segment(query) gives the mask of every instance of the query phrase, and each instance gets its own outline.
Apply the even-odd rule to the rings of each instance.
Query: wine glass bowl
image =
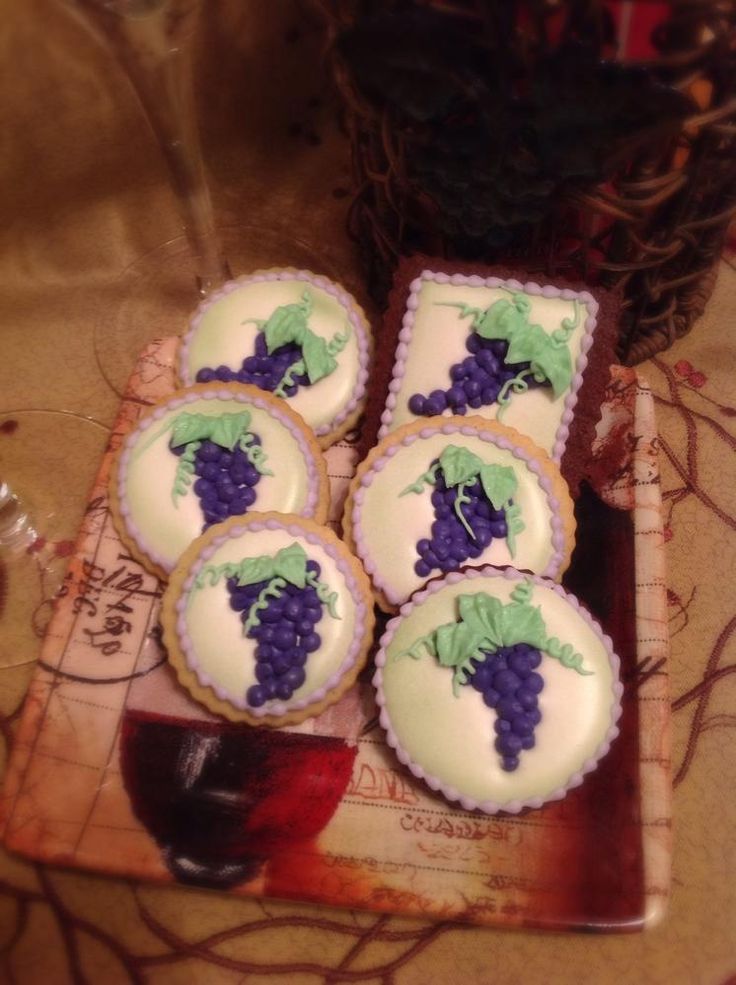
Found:
[[[187,239],[182,236],[163,243],[135,261],[120,276],[113,290],[114,306],[100,304],[96,317],[93,338],[95,356],[100,372],[113,391],[123,397],[127,382],[143,347],[154,339],[183,334],[200,298],[194,286],[195,263]],[[276,226],[260,226],[252,224],[221,228],[219,232],[235,274],[252,272],[273,267],[290,267],[308,269],[340,280],[340,272],[326,256],[304,240],[297,239]]]

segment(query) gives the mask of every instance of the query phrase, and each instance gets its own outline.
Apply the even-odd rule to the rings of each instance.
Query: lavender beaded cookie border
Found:
[[[353,667],[362,651],[367,621],[367,606],[351,568],[353,561],[340,541],[331,543],[296,524],[286,525],[272,519],[262,522],[258,521],[243,525],[237,525],[217,536],[197,558],[187,574],[180,597],[176,603],[176,630],[180,646],[187,668],[194,673],[200,685],[211,689],[219,699],[257,718],[277,717],[321,703]],[[281,530],[298,539],[319,547],[334,561],[355,606],[355,629],[350,646],[341,664],[320,687],[298,700],[289,702],[271,701],[258,708],[249,706],[244,695],[235,696],[218,684],[200,666],[187,627],[186,610],[190,591],[199,572],[223,544],[244,534],[265,530]]]
[[[551,456],[558,465],[561,461],[568,439],[580,388],[583,382],[583,375],[588,363],[587,354],[593,343],[593,337],[597,323],[598,303],[589,292],[558,288],[553,285],[542,286],[532,281],[522,284],[519,280],[494,277],[484,278],[478,275],[448,274],[438,271],[425,270],[411,283],[399,334],[392,376],[378,434],[379,441],[389,433],[406,368],[406,361],[413,334],[415,318],[420,303],[418,296],[424,282],[429,281],[439,284],[463,285],[468,287],[505,288],[530,295],[572,301],[577,300],[584,304],[589,314],[585,321],[580,350],[570,390],[566,396],[560,425],[557,430]]]
[[[623,685],[620,680],[620,660],[613,650],[612,641],[574,595],[567,592],[558,584],[536,575],[527,575],[513,568],[498,569],[487,565],[482,568],[450,573],[445,578],[431,582],[401,607],[398,615],[390,620],[381,638],[375,660],[376,669],[372,681],[376,694],[376,702],[380,709],[379,721],[386,733],[387,741],[400,761],[417,778],[452,802],[457,802],[464,810],[477,810],[489,814],[505,813],[516,814],[526,808],[538,808],[548,802],[563,799],[569,791],[582,783],[585,776],[595,770],[619,733],[618,723],[622,713]],[[490,576],[510,580],[529,580],[550,590],[567,601],[599,638],[609,661],[613,676],[611,716],[608,728],[592,756],[585,759],[580,768],[573,772],[566,783],[545,796],[499,803],[493,800],[479,801],[461,794],[458,790],[422,768],[401,745],[391,723],[383,688],[383,671],[387,658],[387,651],[400,624],[411,612],[433,595],[458,582],[486,578]]]
[[[551,515],[551,539],[553,554],[542,573],[542,577],[555,578],[559,576],[566,555],[565,546],[565,536],[559,500],[552,492],[552,483],[548,475],[544,474],[538,459],[521,447],[513,443],[506,435],[480,429],[468,424],[457,424],[449,422],[441,427],[426,427],[406,435],[401,440],[400,445],[407,448],[418,440],[426,440],[438,434],[450,435],[455,434],[476,437],[501,449],[510,451],[513,456],[523,461],[527,469],[537,477],[539,486],[545,495]],[[373,484],[375,477],[385,466],[388,460],[399,454],[398,445],[387,444],[386,452],[376,459],[360,480],[360,486],[354,497],[352,516],[353,538],[357,554],[376,589],[382,593],[391,605],[398,605],[404,600],[396,596],[378,570],[378,566],[367,547],[361,526],[365,489]]]
[[[124,441],[117,481],[117,490],[120,515],[128,533],[140,551],[164,571],[171,571],[176,563],[176,558],[172,560],[147,545],[144,535],[133,518],[127,501],[126,486],[129,461],[137,443],[151,426],[173,411],[190,403],[217,399],[232,401],[256,407],[283,426],[294,438],[302,455],[307,474],[307,501],[298,515],[313,518],[319,499],[319,483],[313,450],[303,432],[289,416],[274,405],[276,400],[236,393],[225,384],[212,384],[209,390],[184,393],[177,392],[167,401],[159,406],[127,435]]]
[[[365,396],[368,378],[368,367],[370,359],[370,344],[363,315],[354,298],[341,286],[325,277],[306,270],[287,270],[262,271],[240,277],[226,283],[199,305],[191,319],[189,328],[182,338],[179,354],[179,375],[185,386],[194,384],[189,369],[189,350],[191,342],[206,312],[226,296],[248,284],[281,281],[305,281],[337,300],[346,313],[357,340],[358,350],[358,372],[351,398],[345,406],[330,422],[315,429],[315,434],[322,438],[336,430],[355,413]]]

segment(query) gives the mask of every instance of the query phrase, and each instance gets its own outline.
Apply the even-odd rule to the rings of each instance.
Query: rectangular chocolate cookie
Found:
[[[364,454],[379,440],[406,423],[437,415],[464,414],[499,420],[533,440],[558,463],[574,494],[585,475],[610,365],[614,361],[619,303],[616,294],[556,277],[553,281],[521,271],[417,256],[400,262],[386,313],[371,385],[361,449]]]

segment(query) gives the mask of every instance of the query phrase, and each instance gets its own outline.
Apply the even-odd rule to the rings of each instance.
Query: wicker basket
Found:
[[[382,304],[398,257],[418,251],[444,257],[521,264],[527,268],[621,288],[624,301],[619,356],[632,365],[665,348],[687,332],[703,310],[716,278],[716,267],[730,219],[736,214],[736,4],[731,0],[626,3],[619,0],[497,0],[392,0],[314,0],[329,27],[331,67],[342,98],[353,155],[355,194],[348,222],[362,251],[372,296]],[[549,199],[536,201],[521,219],[463,207],[496,193],[477,161],[448,209],[422,166],[435,139],[457,123],[457,113],[479,112],[478,106],[500,87],[509,106],[524,114],[519,92],[534,86],[556,90],[550,60],[574,42],[593,54],[592,72],[617,71],[624,86],[641,85],[642,103],[666,95],[675,111],[666,127],[653,118],[633,136],[618,134],[597,174],[533,175]],[[367,83],[356,51],[362,46],[379,63],[393,23],[423,25],[423,17],[443,39],[437,47],[417,45],[423,72],[432,71],[435,56],[446,70],[449,50],[467,45],[467,64],[460,58],[451,84],[456,86],[453,103],[429,120],[410,119],[385,91]],[[402,43],[388,42],[404,79],[413,69],[402,62]],[[498,165],[517,180],[524,160]],[[511,205],[515,186],[522,202],[528,189],[511,181]],[[494,110],[480,105],[487,123]],[[501,83],[498,64],[508,67]]]

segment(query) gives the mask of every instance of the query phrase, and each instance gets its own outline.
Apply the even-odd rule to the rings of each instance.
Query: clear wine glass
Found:
[[[3,629],[0,633],[0,670],[33,663],[52,611],[53,601],[64,576],[84,511],[88,492],[109,436],[109,429],[98,422],[73,413],[47,409],[20,409],[0,411],[0,607]]]
[[[280,229],[252,224],[217,229],[199,136],[192,73],[192,47],[202,0],[63,0],[106,43],[133,86],[163,154],[182,220],[184,235],[165,242],[129,265],[121,274],[114,290],[112,306],[106,301],[97,314],[94,336],[95,355],[102,375],[114,391],[122,396],[139,352],[151,339],[181,333],[196,303],[233,275],[272,266],[295,266],[313,268],[334,277],[332,267],[308,245]]]
[[[192,76],[192,47],[202,0],[65,0],[66,4],[104,41],[125,73],[135,91],[163,154],[178,203],[186,240],[191,251],[198,292],[204,296],[223,282],[231,274],[217,235],[210,192],[204,167],[197,123]]]

